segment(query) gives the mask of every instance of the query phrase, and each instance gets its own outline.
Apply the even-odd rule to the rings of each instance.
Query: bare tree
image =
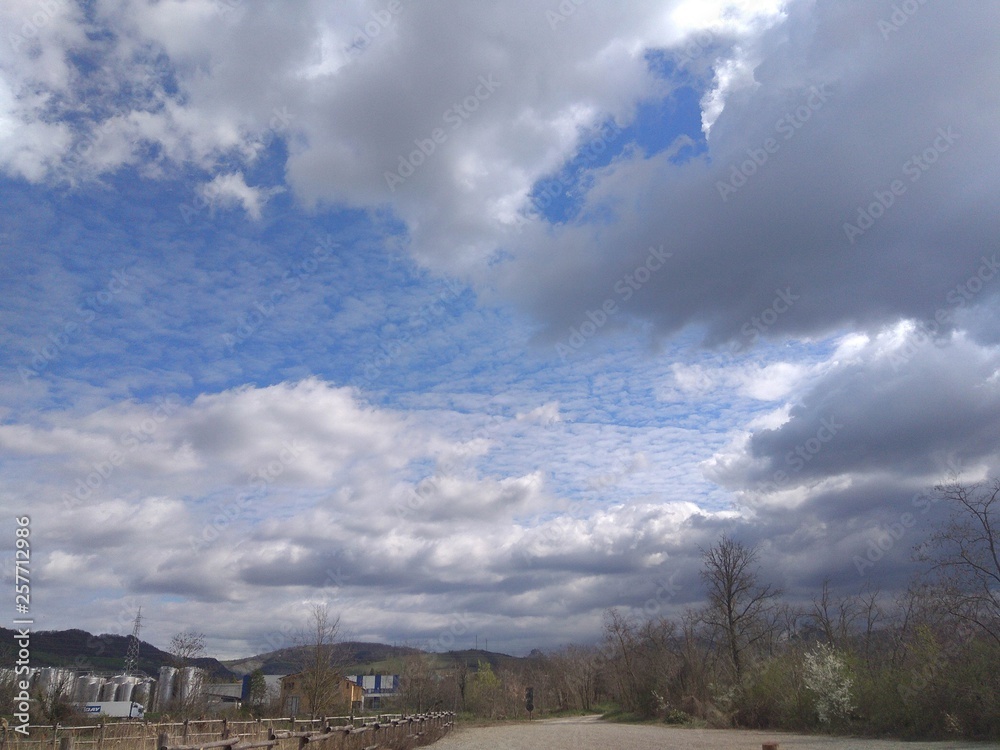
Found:
[[[836,602],[832,600],[829,583],[829,579],[824,579],[819,598],[813,600],[810,616],[818,629],[822,631],[827,642],[835,646],[841,646],[851,634],[852,625],[858,614],[851,600],[847,598],[839,598]]]
[[[539,667],[535,682],[540,684],[548,682],[554,694],[553,706],[558,709],[579,709],[590,711],[596,701],[596,693],[600,668],[604,660],[603,656],[597,648],[572,644],[547,655],[538,655],[537,662]]]
[[[35,721],[41,721],[47,724],[56,724],[67,720],[74,714],[75,710],[70,700],[70,695],[73,682],[73,675],[67,671],[60,671],[55,680],[44,690],[36,691],[34,709],[37,713]]]
[[[613,607],[605,612],[604,637],[608,665],[615,685],[619,702],[626,711],[635,711],[640,703],[637,688],[636,662],[638,657],[638,639],[636,623]]]
[[[440,697],[437,693],[437,684],[427,654],[412,654],[403,658],[400,673],[400,694],[399,699],[402,706],[419,713],[429,709]]]
[[[973,624],[1000,644],[1000,477],[988,485],[980,483],[966,485],[957,481],[934,487],[939,499],[946,501],[953,507],[949,523],[941,530],[932,535],[926,544],[919,549],[918,558],[930,564],[929,577],[940,594],[941,605],[949,615]]]
[[[205,634],[191,631],[174,634],[168,648],[176,667],[181,668],[187,666],[195,659],[203,657],[205,653]]]
[[[601,654],[596,648],[583,646],[571,645],[562,650],[562,655],[565,665],[564,669],[567,686],[576,699],[577,704],[581,710],[591,711],[596,698],[596,688],[601,660]]]
[[[339,632],[339,616],[331,616],[327,604],[314,604],[310,607],[307,624],[297,638],[300,656],[302,693],[312,718],[334,712],[341,700],[341,666],[335,658],[335,646]]]
[[[456,655],[454,661],[454,669],[456,693],[455,700],[455,711],[464,710],[466,705],[468,682],[469,684],[470,670],[467,659]]]
[[[769,585],[762,585],[759,580],[759,571],[756,565],[758,552],[756,547],[749,547],[724,534],[713,547],[702,552],[704,566],[700,574],[707,587],[708,603],[701,614],[702,620],[715,636],[721,636],[737,681],[741,678],[745,664],[746,652],[757,644],[770,638],[777,625],[775,603],[781,591]]]

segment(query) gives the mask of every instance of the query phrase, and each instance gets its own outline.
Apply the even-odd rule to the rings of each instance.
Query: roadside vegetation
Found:
[[[655,721],[713,727],[741,727],[911,738],[1000,739],[1000,480],[991,484],[939,486],[932,501],[948,503],[952,519],[913,551],[923,570],[906,592],[889,598],[868,582],[851,594],[835,595],[827,582],[807,607],[790,607],[779,589],[761,578],[758,549],[725,536],[702,554],[705,603],[672,620],[655,612],[639,618],[612,608],[605,613],[603,639],[594,646],[572,645],[493,670],[488,664],[459,663],[444,679],[431,679],[417,655],[405,673],[399,705],[408,709],[439,705],[482,718],[526,718],[525,690],[533,687],[534,717],[598,712],[615,721]]]
[[[717,728],[738,727],[923,739],[938,738],[1000,739],[1000,479],[988,484],[939,486],[931,501],[947,503],[951,519],[913,550],[923,569],[906,592],[889,597],[872,584],[875,574],[858,577],[865,582],[855,593],[836,593],[827,581],[806,606],[791,606],[777,587],[762,578],[759,549],[724,535],[702,553],[703,604],[671,619],[661,614],[663,604],[654,599],[641,617],[612,608],[605,612],[602,637],[594,645],[572,645],[520,659],[487,652],[411,653],[379,664],[381,671],[400,675],[400,693],[375,709],[387,713],[455,712],[461,721],[482,723],[598,713],[613,721],[649,721]],[[345,669],[334,656],[339,621],[322,608],[315,609],[299,643],[302,675],[316,717],[350,713],[330,687]],[[261,672],[240,712],[244,718],[283,717],[281,702],[267,692]],[[38,699],[31,721],[45,724],[72,721],[66,701]],[[202,653],[198,634],[172,649],[186,661]],[[198,716],[205,706],[182,706],[174,716]],[[878,561],[875,553],[856,561],[860,574]],[[0,699],[13,697],[13,684],[0,684]]]

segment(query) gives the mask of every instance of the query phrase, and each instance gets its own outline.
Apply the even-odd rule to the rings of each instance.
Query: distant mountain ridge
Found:
[[[59,631],[36,631],[31,633],[31,667],[60,667],[104,673],[122,673],[129,642],[131,636],[112,634],[95,635],[78,629]],[[173,656],[140,639],[138,670],[156,678],[161,666],[173,666]],[[206,657],[191,660],[190,664],[206,670],[211,681],[234,681],[239,677],[215,658]],[[13,667],[16,656],[13,650],[0,647],[0,666]],[[14,642],[15,631],[0,627],[0,643],[9,644]]]
[[[374,665],[425,653],[417,648],[369,642],[348,641],[335,643],[332,648],[334,662],[343,666],[349,673],[352,668],[370,667]],[[223,661],[225,667],[238,675],[248,674],[259,667],[266,674],[286,674],[299,670],[303,661],[303,653],[309,646],[286,647],[270,652],[240,659]]]
[[[61,667],[106,674],[120,674],[123,670],[130,636],[113,634],[94,635],[78,628],[60,631],[36,631],[31,634],[31,666],[36,667]],[[455,662],[464,662],[474,668],[479,661],[489,662],[494,669],[520,658],[503,654],[473,649],[443,653],[429,653],[417,648],[370,642],[347,641],[333,644],[333,659],[348,673],[399,673],[405,658],[420,655],[430,656],[436,669],[445,669]],[[300,670],[308,646],[285,648],[249,657],[223,661],[210,657],[192,659],[189,664],[205,669],[213,682],[232,682],[259,668],[266,674],[287,674]],[[140,639],[138,670],[154,677],[158,675],[160,667],[175,665],[172,655]],[[13,667],[16,656],[13,648],[0,646],[0,667]],[[0,627],[0,644],[13,644],[15,631]]]

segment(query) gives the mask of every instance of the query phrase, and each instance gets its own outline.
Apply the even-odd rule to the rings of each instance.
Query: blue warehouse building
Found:
[[[347,679],[361,687],[364,693],[363,698],[363,708],[376,710],[380,708],[383,698],[390,698],[398,695],[400,679],[398,675],[348,675]]]

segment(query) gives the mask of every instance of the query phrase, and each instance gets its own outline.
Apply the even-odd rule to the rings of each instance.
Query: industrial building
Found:
[[[363,691],[363,709],[376,710],[380,708],[384,699],[393,697],[399,693],[400,681],[399,675],[378,674],[374,675],[349,675],[347,679],[359,686]]]
[[[179,704],[187,703],[201,694],[204,681],[204,671],[196,667],[175,668],[171,667],[161,667],[158,679],[142,675],[126,675],[104,676],[92,674],[82,674],[70,669],[52,667],[30,668],[27,676],[30,695],[51,698],[58,696],[70,703],[83,704],[102,702],[133,702],[141,704],[149,711],[163,711]],[[15,674],[13,669],[2,669],[0,673],[0,681],[14,680]],[[18,675],[17,679],[24,679],[24,675]]]

